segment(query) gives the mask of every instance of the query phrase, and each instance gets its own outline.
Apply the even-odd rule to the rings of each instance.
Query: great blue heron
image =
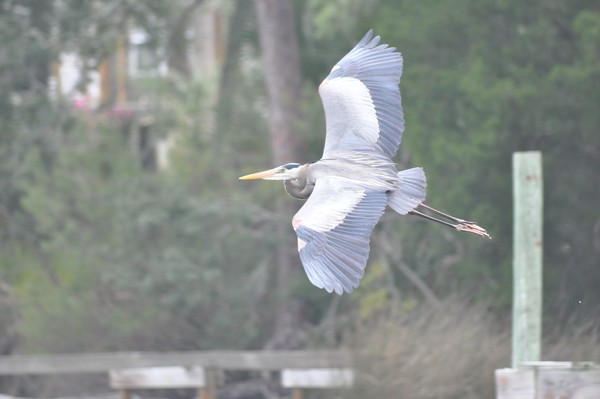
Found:
[[[314,163],[288,163],[272,169],[240,177],[241,180],[259,179],[270,180],[283,180],[286,191],[294,197],[308,200],[293,218],[292,225],[296,233],[299,255],[308,278],[317,287],[339,294],[353,291],[363,276],[370,249],[370,236],[387,205],[401,215],[413,214],[462,231],[489,238],[488,232],[475,223],[454,217],[425,205],[426,180],[423,168],[414,168],[398,172],[392,159],[400,145],[404,124],[399,85],[403,62],[401,54],[384,44],[378,45],[380,38],[370,30],[351,51],[337,63],[318,88],[325,111],[326,137],[322,159]]]

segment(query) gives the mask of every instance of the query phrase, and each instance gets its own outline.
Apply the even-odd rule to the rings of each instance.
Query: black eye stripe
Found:
[[[300,166],[298,163],[288,163],[284,165],[283,164],[283,168],[287,169],[288,170],[296,168]]]

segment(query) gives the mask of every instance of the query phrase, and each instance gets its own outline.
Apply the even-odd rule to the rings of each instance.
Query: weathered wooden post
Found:
[[[513,154],[513,195],[514,199],[513,244],[513,320],[512,343],[512,368],[517,368],[521,362],[540,360],[541,348],[542,283],[542,250],[543,244],[542,235],[543,193],[541,152],[518,152]]]
[[[205,386],[198,389],[197,394],[197,399],[217,399],[216,369],[209,368],[205,370]]]

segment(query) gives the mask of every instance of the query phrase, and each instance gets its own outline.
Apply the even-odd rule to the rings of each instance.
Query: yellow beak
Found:
[[[263,171],[239,177],[239,180],[251,180],[268,178],[274,176],[275,172],[276,169],[271,169],[269,170]]]

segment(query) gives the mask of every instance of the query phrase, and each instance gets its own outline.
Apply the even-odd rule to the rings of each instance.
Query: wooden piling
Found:
[[[514,198],[513,251],[513,302],[512,367],[517,368],[520,363],[528,361],[539,361],[541,353],[542,275],[542,252],[543,244],[542,235],[543,195],[542,172],[542,157],[540,152],[522,152],[513,154],[513,194]]]

